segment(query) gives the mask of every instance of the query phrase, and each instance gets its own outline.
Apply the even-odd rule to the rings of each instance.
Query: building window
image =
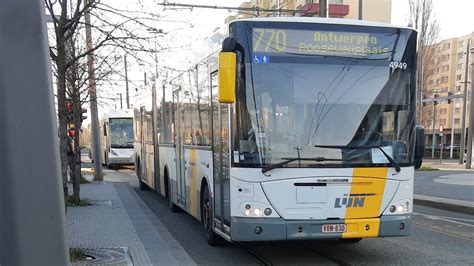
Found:
[[[443,115],[447,114],[447,109],[445,108],[443,108],[439,110],[439,114]]]
[[[442,61],[446,61],[449,60],[449,54],[445,54],[447,55],[442,55],[441,58]]]
[[[441,82],[444,83],[448,82],[448,77],[446,76],[441,78]]]
[[[463,68],[463,63],[459,63],[458,65],[457,63],[457,70],[462,70]]]
[[[462,40],[458,42],[458,47],[464,47],[464,41]]]
[[[463,52],[459,52],[457,55],[457,60],[461,60],[463,58],[464,54]]]
[[[455,114],[459,114],[461,110],[461,108],[455,108]]]
[[[462,74],[458,74],[460,75],[456,75],[456,81],[461,81],[462,79]]]
[[[448,71],[449,69],[449,65],[444,65],[446,66],[443,66],[441,71],[444,72]]]
[[[456,90],[457,92],[461,91],[461,86],[459,85],[456,86]]]
[[[454,120],[454,124],[458,124],[459,126],[460,122],[460,119],[459,118],[455,118]]]
[[[440,125],[445,125],[446,123],[446,119],[440,119],[439,122]]]

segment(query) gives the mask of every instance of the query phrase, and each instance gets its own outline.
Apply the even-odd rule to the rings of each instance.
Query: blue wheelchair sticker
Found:
[[[259,55],[255,54],[254,56],[253,54],[253,63],[256,64],[265,64],[270,63],[270,57],[266,55]]]

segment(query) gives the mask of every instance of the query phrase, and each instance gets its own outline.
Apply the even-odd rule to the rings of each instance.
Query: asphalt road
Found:
[[[116,181],[122,181],[129,182],[142,199],[198,264],[204,265],[215,264],[235,265],[242,264],[251,265],[264,264],[277,265],[300,264],[348,265],[357,264],[473,264],[474,260],[474,216],[429,208],[415,205],[415,210],[411,236],[398,238],[387,238],[365,239],[358,243],[342,243],[335,241],[323,241],[275,242],[226,244],[218,247],[211,247],[207,245],[203,231],[199,222],[186,213],[173,213],[168,209],[167,200],[152,191],[139,191],[137,180],[132,170],[123,169],[114,177]]]
[[[474,172],[470,171],[448,171],[443,170],[439,171],[415,171],[414,189],[414,193],[424,195],[445,198],[468,201],[474,201]],[[458,176],[456,175],[472,176],[472,182],[467,182],[463,185],[458,185],[443,183],[441,183],[442,179],[446,179],[452,176]]]

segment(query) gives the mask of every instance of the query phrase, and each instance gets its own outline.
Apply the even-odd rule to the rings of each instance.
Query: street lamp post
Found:
[[[125,53],[124,58],[125,77],[126,93],[126,99],[127,109],[130,109],[129,92],[128,72],[127,61],[127,57]]]
[[[469,169],[471,168],[472,152],[473,145],[472,140],[473,142],[474,114],[474,99],[473,95],[474,89],[474,62],[472,63],[471,64],[471,83],[470,104],[470,119],[468,136],[467,143],[467,155],[465,168]],[[470,56],[474,56],[474,48],[471,48],[470,51],[473,54]]]
[[[124,109],[123,108],[122,93],[117,93],[118,96],[119,94],[120,104],[120,109]]]
[[[467,49],[465,54],[466,56],[465,68],[465,72],[464,77],[465,75],[464,83],[463,98],[462,113],[462,117],[461,134],[459,160],[459,164],[463,164],[463,157],[465,146],[465,142],[466,120],[467,98],[467,92],[468,76],[469,56],[470,44],[468,40],[467,45]]]

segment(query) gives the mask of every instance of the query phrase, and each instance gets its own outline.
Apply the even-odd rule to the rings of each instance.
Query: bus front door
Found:
[[[213,174],[214,196],[214,216],[215,228],[221,232],[229,236],[231,232],[230,223],[230,167],[229,144],[230,131],[229,114],[230,104],[220,104],[218,98],[218,87],[217,72],[213,72],[211,75],[212,101],[212,117],[213,137],[212,135],[213,142],[212,146],[213,154]]]
[[[185,173],[185,169],[184,144],[184,137],[183,130],[184,122],[183,107],[182,99],[180,99],[181,89],[180,89],[173,92],[173,96],[175,105],[175,137],[176,135],[175,144],[175,151],[176,173],[176,182],[177,200],[177,204],[186,209],[186,192]]]

